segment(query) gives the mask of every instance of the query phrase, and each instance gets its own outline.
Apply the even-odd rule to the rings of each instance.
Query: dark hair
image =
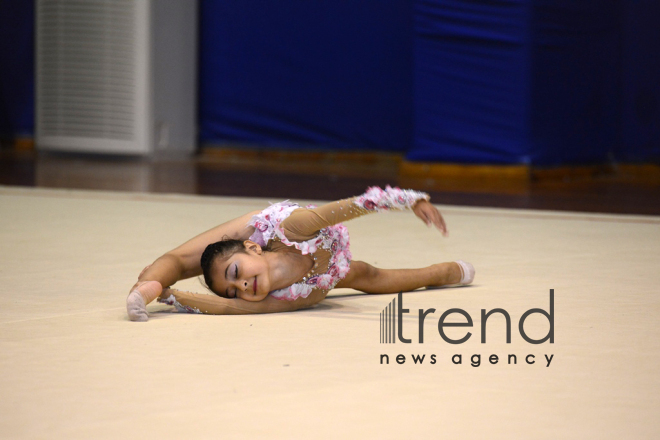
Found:
[[[221,241],[208,245],[202,254],[201,259],[201,267],[203,272],[204,282],[209,290],[219,296],[223,295],[213,290],[213,280],[211,274],[211,267],[217,258],[226,259],[238,252],[246,252],[244,241],[234,239],[226,238]]]

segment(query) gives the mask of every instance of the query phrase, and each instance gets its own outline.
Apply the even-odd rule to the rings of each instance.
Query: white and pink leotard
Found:
[[[428,194],[415,191],[388,187],[384,190],[378,187],[371,187],[363,195],[349,199],[342,200],[330,205],[330,209],[320,209],[311,204],[302,210],[313,210],[316,218],[300,215],[290,216],[293,212],[301,209],[299,205],[287,201],[274,204],[265,209],[250,220],[249,225],[254,226],[256,230],[249,239],[263,246],[268,245],[273,239],[287,246],[293,246],[304,255],[311,254],[315,261],[314,268],[301,281],[286,288],[270,292],[275,299],[294,300],[300,297],[306,298],[315,288],[326,291],[331,289],[349,273],[351,257],[348,229],[339,222],[351,219],[371,212],[395,209],[400,210],[410,208],[420,199],[428,200]],[[313,236],[306,238],[300,231],[312,232]]]
[[[418,200],[429,200],[428,194],[411,190],[404,190],[387,186],[386,188],[370,187],[363,195],[334,202],[318,207],[312,205],[302,208],[297,204],[287,201],[273,204],[251,218],[247,225],[255,227],[250,239],[263,247],[268,246],[274,251],[282,247],[294,247],[303,255],[311,255],[315,261],[312,270],[299,281],[286,288],[269,292],[271,297],[282,300],[294,301],[299,298],[307,298],[314,290],[329,291],[349,273],[352,256],[350,250],[348,229],[340,223],[372,212],[411,209]],[[178,292],[167,298],[158,300],[176,306],[179,310],[194,313],[213,313],[209,309],[208,298],[204,298],[203,308],[195,304],[200,295],[186,296],[186,292]]]

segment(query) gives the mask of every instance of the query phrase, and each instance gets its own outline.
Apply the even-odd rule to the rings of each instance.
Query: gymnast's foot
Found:
[[[426,286],[428,288],[434,288],[450,286],[457,286],[471,284],[474,278],[475,270],[472,264],[459,260],[454,262],[440,263],[434,266],[438,272],[437,273],[437,280],[434,284]]]
[[[154,299],[159,296],[162,291],[162,287],[160,283],[156,281],[148,281],[136,285],[130,293],[127,299],[127,312],[130,320],[133,321],[143,322],[148,321],[149,317],[145,306]]]
[[[460,280],[457,284],[464,285],[470,284],[474,281],[475,271],[474,267],[471,263],[461,260],[454,261],[459,267],[461,271],[461,276]]]

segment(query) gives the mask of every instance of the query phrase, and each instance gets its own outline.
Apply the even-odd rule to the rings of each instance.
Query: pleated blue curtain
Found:
[[[237,0],[204,0],[202,6],[200,119],[201,141],[205,143],[241,142],[258,144],[266,148],[292,147],[402,151],[409,149],[412,136],[412,4],[403,0],[324,1],[320,2],[298,1],[270,2]]]
[[[415,113],[413,146],[408,155],[409,159],[470,163],[499,163],[503,164],[527,162],[529,153],[530,33],[530,12],[529,1],[518,0],[509,1],[421,0],[415,2],[415,26],[414,101]]]
[[[392,151],[406,153],[409,159],[466,163],[554,165],[615,162],[660,162],[660,2],[653,0],[394,0],[258,2],[254,0],[200,0],[199,119],[201,144],[250,143],[266,148],[297,148]],[[7,138],[34,133],[34,1],[9,1],[0,3],[0,136]]]

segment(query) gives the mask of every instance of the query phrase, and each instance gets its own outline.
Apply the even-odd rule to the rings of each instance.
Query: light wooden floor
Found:
[[[406,212],[375,215],[348,222],[354,257],[384,267],[413,267],[462,258],[475,264],[477,275],[474,286],[404,293],[403,333],[412,343],[380,344],[380,313],[396,295],[363,295],[339,289],[315,309],[285,314],[228,317],[179,314],[162,305],[150,305],[151,320],[145,324],[128,322],[123,302],[140,269],[164,252],[217,223],[266,205],[263,199],[0,187],[0,300],[0,438],[96,439],[265,438],[349,438],[582,439],[657,438],[660,434],[660,380],[657,373],[660,362],[660,274],[660,217],[586,214],[441,206],[451,233],[446,240]],[[549,309],[549,289],[554,289],[554,343],[528,344],[518,332],[518,320],[527,309]],[[449,329],[448,334],[457,339],[469,331],[474,335],[464,344],[453,345],[443,341],[436,330],[440,314],[453,307],[469,312],[475,327]],[[512,317],[512,343],[506,344],[503,317],[489,317],[486,343],[480,343],[481,309],[504,308]],[[531,337],[542,338],[548,331],[548,320],[536,313],[526,320],[525,329]],[[424,343],[418,343],[418,309],[437,309],[426,318]],[[180,287],[202,291],[197,280],[187,280]],[[481,355],[480,367],[471,366],[470,357]],[[455,353],[463,355],[461,366],[450,361]],[[413,362],[412,354],[426,356],[422,365]],[[517,365],[507,364],[508,354],[517,355]],[[379,364],[382,353],[390,356],[389,365]],[[487,361],[493,353],[500,358],[495,366]],[[407,360],[401,365],[394,360],[399,353]],[[535,364],[526,364],[526,355],[534,355]],[[554,356],[548,367],[544,356]]]

